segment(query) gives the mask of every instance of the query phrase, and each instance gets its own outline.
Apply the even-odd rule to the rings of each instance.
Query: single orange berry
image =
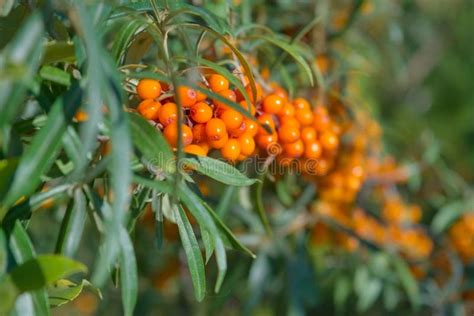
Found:
[[[185,146],[184,149],[183,149],[185,153],[192,154],[198,156],[206,156],[207,154],[204,148],[198,145],[194,144],[192,144]]]
[[[78,122],[82,122],[87,121],[89,117],[87,113],[87,112],[83,111],[85,110],[78,109],[74,116],[74,119]]]
[[[192,129],[194,143],[202,143],[206,141],[206,139],[207,139],[205,130],[206,124],[195,124]]]
[[[272,114],[276,114],[282,109],[285,102],[284,98],[276,94],[270,94],[264,98],[262,107],[264,112]]]
[[[203,150],[205,153],[205,155],[207,155],[210,149],[210,145],[206,142],[201,142],[203,143],[199,143],[198,146],[200,146]]]
[[[319,142],[317,141],[312,141],[305,144],[304,155],[306,158],[311,159],[316,159],[320,157],[322,153],[322,148]]]
[[[243,121],[243,117],[240,113],[233,109],[228,109],[224,111],[223,111],[220,117],[224,122],[228,130],[239,128]]]
[[[200,123],[205,123],[211,119],[213,115],[213,111],[212,109],[207,103],[203,102],[198,102],[191,106],[190,112],[190,116],[195,122]]]
[[[227,89],[225,90],[219,91],[218,94],[228,100],[234,102],[236,102],[236,95],[234,91],[229,89]],[[223,110],[231,108],[227,105],[227,104],[216,99],[214,99],[213,102],[216,106],[218,108],[219,108]]]
[[[245,122],[246,128],[245,133],[250,135],[253,137],[256,135],[259,129],[259,128],[258,124],[254,121],[249,119],[244,119],[244,124]]]
[[[283,143],[292,143],[297,141],[300,137],[300,131],[298,126],[292,125],[281,125],[278,132],[278,136],[279,140]]]
[[[309,143],[315,141],[317,137],[317,133],[315,129],[315,128],[306,126],[308,127],[304,127],[301,132],[301,139],[302,139],[304,143]]]
[[[323,148],[324,149],[330,151],[334,150],[338,147],[339,143],[339,139],[338,138],[334,133],[328,131],[324,131],[320,136],[320,141]]]
[[[273,89],[273,94],[275,94],[286,100],[288,97],[288,95],[286,91],[279,85],[275,82],[271,82],[270,85]]]
[[[161,103],[152,99],[148,99],[141,101],[137,108],[137,110],[140,114],[142,116],[146,119],[149,120],[157,120],[159,117],[159,111],[161,107]]]
[[[241,151],[241,147],[239,141],[236,139],[229,139],[225,145],[221,148],[221,153],[222,157],[228,160],[232,161],[236,160],[239,156]]]
[[[252,104],[251,103],[249,108],[249,106],[245,100],[241,101],[239,103],[243,109],[249,112],[250,112],[251,115],[254,116],[256,112],[256,109],[254,105]]]
[[[259,134],[257,137],[257,143],[260,148],[267,150],[269,154],[275,154],[273,155],[279,154],[279,149],[278,152],[273,152],[273,150],[280,146],[277,144],[278,138],[278,137],[276,133],[272,133],[274,134]]]
[[[161,91],[161,86],[159,81],[151,79],[144,79],[140,80],[136,88],[138,96],[142,99],[154,99],[158,97],[160,95]]]
[[[247,128],[246,122],[245,119],[244,119],[239,127],[234,129],[228,130],[229,135],[232,137],[238,137],[242,135],[246,132]]]
[[[174,122],[165,127],[166,128],[162,131],[166,139],[170,145],[171,147],[175,148],[177,147],[178,139],[178,123]],[[192,131],[190,127],[184,124],[182,124],[182,128],[181,129],[182,135],[183,145],[186,146],[192,143],[193,137]]]
[[[177,119],[178,109],[176,104],[171,102],[167,102],[169,103],[166,103],[159,109],[158,118],[160,122],[163,126],[166,126],[172,123],[177,121]]]
[[[298,109],[297,108],[295,115],[296,119],[304,126],[310,125],[312,124],[314,120],[314,116],[312,112],[310,110]]]
[[[331,125],[331,121],[329,115],[316,112],[314,116],[314,118],[313,125],[318,132],[321,132],[325,130],[328,130]]]
[[[293,104],[296,110],[300,109],[303,110],[311,110],[311,107],[309,103],[306,99],[302,98],[297,98],[293,100]]]
[[[242,155],[247,156],[251,155],[254,151],[256,146],[255,143],[254,139],[251,135],[247,134],[243,134],[238,138],[239,144],[240,142],[241,153]]]
[[[300,140],[295,141],[297,142],[292,143],[288,143],[283,145],[283,149],[286,156],[294,158],[297,158],[303,155],[304,151],[304,145],[302,141]]]
[[[206,134],[209,141],[213,141],[218,140],[225,136],[227,136],[227,130],[224,121],[218,118],[213,118],[207,122],[206,125]]]
[[[211,75],[208,81],[209,83],[209,85],[212,91],[217,93],[218,92],[229,89],[229,81],[223,76],[218,74],[215,74]]]
[[[274,132],[275,130],[275,123],[272,115],[270,114],[264,113],[257,118],[257,120],[261,126],[259,128],[259,133],[266,134],[270,134]],[[265,128],[262,126],[266,126],[271,129],[271,132],[269,131]]]
[[[300,128],[301,126],[300,122],[294,117],[290,116],[283,116],[279,118],[280,124],[281,127],[283,125],[288,126],[294,126]]]
[[[225,133],[221,138],[214,140],[212,139],[208,140],[208,143],[211,148],[219,149],[223,147],[227,142],[229,138],[227,133]]]
[[[279,116],[294,116],[295,114],[295,108],[291,103],[287,102],[286,102],[278,113]]]
[[[197,99],[197,94],[196,90],[186,86],[178,86],[177,91],[178,92],[176,92],[183,107],[187,108],[196,103]]]

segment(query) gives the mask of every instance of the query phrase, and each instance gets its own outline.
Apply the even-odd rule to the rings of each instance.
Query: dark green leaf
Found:
[[[135,255],[133,245],[129,235],[125,229],[122,229],[120,235],[121,252],[120,255],[120,275],[122,295],[122,300],[124,311],[124,315],[129,316],[133,315],[133,311],[136,303],[137,297],[137,288],[138,284],[137,275],[137,269]]]
[[[56,67],[50,66],[42,66],[39,72],[40,77],[46,80],[48,80],[58,84],[66,86],[70,86],[71,82],[71,75],[63,70]]]

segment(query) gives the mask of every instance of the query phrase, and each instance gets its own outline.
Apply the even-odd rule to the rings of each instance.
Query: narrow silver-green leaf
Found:
[[[121,250],[119,264],[120,262],[120,278],[122,297],[122,302],[124,310],[124,315],[129,316],[133,315],[134,308],[137,300],[138,286],[137,268],[133,244],[126,230],[122,229],[120,233],[120,238]]]

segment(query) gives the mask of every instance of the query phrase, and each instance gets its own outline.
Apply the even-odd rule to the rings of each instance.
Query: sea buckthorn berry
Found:
[[[251,155],[254,151],[256,146],[255,143],[254,139],[251,135],[247,134],[244,134],[238,138],[239,144],[240,142],[241,154],[247,156]]]
[[[219,149],[223,147],[227,142],[229,139],[228,135],[226,132],[222,137],[216,140],[208,140],[208,143],[211,148]]]
[[[230,101],[235,102],[236,102],[236,96],[235,92],[229,89],[227,89],[219,92],[217,93],[221,96]],[[213,102],[219,110],[220,109],[225,110],[231,108],[226,104],[216,99],[214,99]]]
[[[206,124],[195,124],[192,129],[193,137],[193,142],[196,143],[204,143],[206,140],[207,139],[206,134],[205,127],[206,129]]]
[[[275,123],[272,115],[265,113],[256,118],[260,125],[266,125],[268,129],[269,127],[273,133],[275,130]],[[259,126],[259,133],[266,134],[270,134],[270,133],[267,129],[262,126]]]
[[[250,104],[250,108],[249,110],[249,106],[245,100],[241,101],[239,103],[244,110],[249,111],[252,116],[254,116],[256,112],[256,109],[254,105],[252,104]]]
[[[288,95],[287,93],[281,86],[274,82],[271,82],[269,86],[273,88],[273,94],[275,94],[284,99],[285,101],[288,97]]]
[[[137,110],[140,114],[142,116],[146,119],[149,120],[157,120],[159,117],[159,111],[161,107],[161,103],[152,99],[148,99],[143,101],[138,105]]]
[[[207,155],[210,149],[210,145],[206,142],[201,142],[203,143],[199,143],[198,146],[200,146],[203,150],[205,153],[205,155]]]
[[[304,126],[310,125],[312,124],[314,120],[314,116],[312,112],[309,110],[301,109],[297,109],[295,115],[296,119]]]
[[[218,118],[213,118],[207,122],[206,125],[206,133],[208,140],[213,141],[218,140],[225,136],[227,136],[227,130],[224,121]]]
[[[178,123],[174,122],[165,127],[163,133],[166,139],[170,145],[171,147],[176,148],[177,147],[178,139]],[[182,124],[182,130],[181,128],[182,135],[183,145],[186,146],[192,143],[193,139],[193,136],[192,131],[190,127],[184,124]]]
[[[82,109],[78,109],[74,116],[74,119],[78,122],[82,122],[87,121],[89,117],[87,113],[83,110]]]
[[[246,133],[247,129],[247,125],[245,119],[244,119],[239,127],[231,130],[228,130],[229,135],[232,137],[239,137],[245,133]]]
[[[187,108],[196,103],[197,99],[197,94],[196,90],[186,86],[178,86],[177,91],[178,96],[182,106],[186,108]]]
[[[283,116],[279,118],[280,124],[281,127],[283,125],[288,126],[294,126],[300,128],[301,126],[300,122],[294,117],[290,116]]]
[[[226,109],[228,110],[223,111],[220,117],[224,122],[226,126],[227,130],[230,130],[239,128],[243,121],[243,117],[240,113],[235,110],[231,109]]]
[[[307,142],[305,145],[304,154],[305,158],[311,159],[315,159],[320,157],[322,153],[322,148],[319,142],[317,141],[310,141],[312,142]]]
[[[306,99],[302,98],[297,98],[293,100],[293,104],[296,110],[300,109],[301,110],[311,110],[311,107],[309,103]]]
[[[258,124],[254,121],[249,119],[244,119],[244,122],[246,126],[246,129],[245,133],[250,135],[253,137],[256,135],[259,129],[259,128]]]
[[[191,106],[190,115],[190,116],[195,122],[200,123],[205,123],[211,119],[213,115],[213,113],[212,109],[209,105],[204,102],[198,102]]]
[[[259,147],[268,151],[270,151],[280,145],[277,144],[278,138],[278,137],[276,133],[272,133],[274,134],[259,134],[257,137],[257,143]],[[279,154],[279,152],[277,153],[272,153],[275,154]]]
[[[287,102],[286,102],[278,113],[279,116],[294,116],[295,114],[295,108],[291,103]]]
[[[308,127],[304,127],[301,132],[301,138],[304,143],[309,143],[315,141],[317,138],[317,133],[315,129],[315,128],[306,126]]]
[[[285,102],[285,99],[280,96],[276,94],[270,94],[264,98],[262,106],[264,112],[272,114],[276,114],[282,109]]]
[[[256,92],[256,96],[253,95],[252,88],[250,84],[247,84],[245,87],[245,91],[247,94],[249,98],[250,102],[254,103],[255,104],[261,101],[263,95],[263,91],[261,87],[258,83],[255,84]],[[244,96],[242,94],[238,89],[236,92],[239,101],[245,100]]]
[[[218,74],[215,74],[211,75],[208,81],[209,83],[209,85],[212,91],[217,93],[218,92],[229,89],[229,81],[223,76]]]
[[[338,147],[339,143],[339,139],[338,138],[334,133],[327,131],[325,132],[323,132],[320,136],[320,141],[323,148],[324,149],[330,151],[334,150]]]
[[[279,140],[283,143],[292,143],[297,141],[300,137],[300,131],[298,126],[293,125],[289,124],[291,125],[281,125],[278,132],[278,136]]]
[[[331,122],[329,115],[325,114],[321,114],[316,112],[314,116],[313,127],[319,132],[321,132],[329,129]]]
[[[169,102],[170,103],[165,103],[160,109],[158,114],[158,118],[160,122],[163,126],[166,126],[172,123],[177,121],[177,117],[178,111],[177,105],[175,103]]]
[[[198,90],[196,90],[196,102],[201,102],[207,99],[207,95],[204,93]],[[204,89],[208,89],[207,88],[204,84],[200,83],[199,86]]]
[[[304,145],[302,141],[300,140],[297,141],[293,143],[288,143],[283,145],[284,154],[288,157],[297,158],[303,155],[304,151]]]
[[[236,160],[239,156],[241,151],[241,147],[239,141],[236,139],[229,139],[225,145],[221,148],[221,153],[222,157],[228,160],[232,161]]]
[[[197,156],[206,156],[207,154],[204,148],[199,145],[193,144],[192,144],[185,146],[183,150],[185,151],[184,152],[189,154],[193,154]]]
[[[144,79],[140,80],[136,88],[138,96],[142,99],[154,99],[158,97],[160,95],[161,91],[161,86],[159,81],[151,79]]]

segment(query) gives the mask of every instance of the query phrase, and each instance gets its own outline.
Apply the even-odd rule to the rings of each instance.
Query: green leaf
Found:
[[[102,296],[100,290],[94,288],[92,284],[88,281],[84,279],[78,284],[75,283],[67,279],[60,279],[50,285],[47,290],[49,299],[49,303],[51,307],[58,307],[72,301],[78,297],[86,287],[91,289],[101,298]]]
[[[210,28],[221,34],[230,34],[231,32],[230,26],[228,24],[224,19],[214,14],[208,10],[202,8],[194,5],[187,4],[183,4],[180,8],[171,12],[167,17],[167,23],[171,23],[171,20],[183,14],[193,15],[202,19],[207,25]]]
[[[42,60],[41,64],[50,64],[62,62],[74,62],[76,57],[75,56],[75,48],[73,43],[65,42],[48,42],[45,47],[45,51]]]
[[[122,294],[122,302],[124,310],[124,315],[129,316],[133,315],[133,311],[137,300],[137,289],[138,285],[137,270],[134,248],[130,237],[125,229],[121,230],[120,238],[121,250],[119,264],[120,262],[120,278]]]
[[[256,187],[254,191],[253,190],[254,195],[255,207],[260,220],[267,233],[267,234],[271,235],[272,231],[269,222],[264,206],[263,199],[263,186],[266,174],[266,172],[265,172],[260,176],[260,180],[256,185]]]
[[[42,66],[39,72],[40,77],[46,80],[48,80],[64,86],[70,86],[71,82],[71,75],[63,70],[56,67],[50,66]]]
[[[439,210],[436,213],[431,223],[431,230],[436,234],[440,234],[446,229],[458,218],[464,213],[467,208],[463,201],[456,201],[448,204],[444,206]]]
[[[112,55],[117,64],[120,64],[122,59],[125,54],[127,49],[131,43],[134,37],[135,36],[146,28],[148,23],[150,23],[145,20],[137,18],[132,20],[125,22],[117,33],[114,40],[112,48]]]
[[[257,181],[255,179],[251,179],[247,177],[234,167],[226,162],[208,157],[197,156],[192,158],[183,158],[182,162],[184,166],[189,167],[215,180],[228,185],[237,186],[246,186],[251,185]]]
[[[0,160],[0,200],[2,199],[7,192],[9,188],[18,164],[18,159],[15,159],[11,158],[13,159],[4,160]]]
[[[7,250],[7,242],[5,234],[3,230],[3,229],[0,228],[0,278],[2,277],[6,270],[7,266],[7,261],[8,257]]]
[[[420,293],[417,282],[413,276],[406,262],[402,258],[396,257],[392,259],[395,269],[401,284],[405,291],[410,301],[412,306],[415,308],[419,307],[421,303],[421,298]]]
[[[188,262],[188,264],[194,288],[195,296],[198,301],[202,301],[205,295],[206,287],[204,265],[199,246],[190,223],[182,207],[179,207],[177,212],[175,214],[176,221],[178,226],[181,240]]]
[[[174,162],[175,158],[168,144],[160,131],[139,115],[135,113],[129,113],[131,134],[134,146],[140,151],[150,164],[151,164],[166,172],[170,173],[174,172],[176,166]]]

